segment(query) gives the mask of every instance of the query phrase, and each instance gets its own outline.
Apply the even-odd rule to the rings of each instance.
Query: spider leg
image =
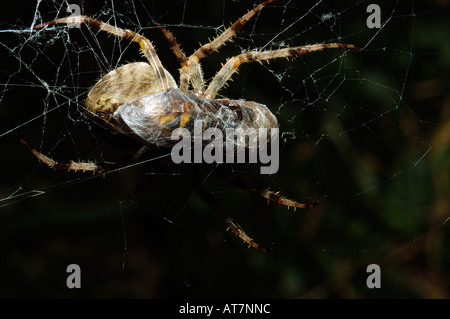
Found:
[[[225,30],[218,36],[208,43],[203,45],[188,58],[187,65],[180,70],[180,78],[186,78],[191,81],[194,93],[202,93],[204,90],[203,74],[200,65],[199,60],[216,51],[228,41],[237,33],[240,31],[251,18],[263,8],[276,0],[266,0],[241,17],[234,23],[230,27]],[[189,82],[180,82],[180,88],[184,90],[188,89]]]
[[[331,43],[325,44],[318,44],[271,50],[243,53],[229,59],[218,72],[212,80],[204,94],[203,97],[207,99],[213,99],[218,92],[236,71],[241,64],[252,62],[261,62],[279,58],[287,58],[321,50],[335,48],[342,48],[360,50],[360,48],[351,44]]]
[[[67,163],[58,162],[43,154],[38,151],[32,147],[23,139],[19,137],[19,141],[27,147],[32,154],[42,162],[51,168],[55,170],[63,170],[84,171],[82,172],[91,171],[95,173],[103,171],[103,168],[95,163],[91,162],[77,162],[71,161]]]
[[[233,185],[244,190],[253,192],[262,197],[279,205],[290,207],[294,207],[294,211],[297,208],[305,209],[309,208],[313,208],[318,206],[318,202],[310,203],[300,203],[294,200],[289,199],[279,194],[279,192],[275,192],[268,189],[261,189],[255,188],[250,185],[246,182],[241,179],[234,178],[232,181]]]
[[[187,65],[187,58],[185,54],[177,42],[175,36],[169,31],[157,22],[156,24],[168,41],[173,52],[177,58],[182,68],[183,67]]]
[[[53,160],[53,159],[43,154],[32,147],[23,139],[19,137],[19,141],[27,147],[32,154],[42,162],[54,170],[81,171],[83,172],[90,171],[94,173],[104,173],[113,169],[120,167],[119,163],[105,163],[99,164],[92,162],[79,162],[71,161],[66,163]],[[148,149],[147,146],[143,146],[135,153],[128,159],[131,161],[135,161]]]
[[[170,86],[163,67],[156,53],[156,51],[150,40],[136,32],[120,28],[94,19],[87,16],[81,16],[73,17],[69,17],[57,19],[34,26],[34,30],[40,29],[47,26],[58,24],[84,23],[87,25],[95,27],[102,31],[139,44],[144,55],[149,62],[155,74],[157,74],[161,82],[161,86],[164,90],[170,87]]]
[[[189,83],[189,76],[188,72],[181,72],[182,69],[186,69],[188,66],[188,59],[176,40],[175,36],[173,34],[158,23],[155,23],[163,33],[170,45],[173,52],[177,58],[181,66],[180,71],[180,82],[179,84],[181,89],[185,91],[188,89]],[[200,69],[200,77],[196,77],[201,81],[203,81]],[[201,85],[196,82],[195,85],[197,86]]]
[[[260,251],[267,252],[268,250],[258,244],[251,238],[247,235],[242,227],[236,222],[234,220],[218,203],[211,194],[206,191],[200,186],[197,193],[202,200],[212,208],[218,212],[224,220],[227,225],[232,232],[250,246]]]
[[[289,208],[294,206],[294,211],[297,207],[298,208],[304,209],[317,207],[319,205],[318,202],[310,203],[300,203],[296,201],[287,198],[279,194],[279,192],[275,192],[268,189],[254,189],[253,191],[264,198],[265,198],[269,201],[275,202],[276,204],[286,206]]]

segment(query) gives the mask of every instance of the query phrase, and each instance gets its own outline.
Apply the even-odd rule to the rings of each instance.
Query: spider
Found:
[[[58,19],[34,26],[35,30],[52,25],[79,22],[124,39],[138,43],[147,62],[132,62],[119,67],[104,75],[89,91],[86,101],[86,111],[105,126],[138,139],[143,146],[131,159],[136,160],[147,150],[148,146],[170,147],[173,143],[171,136],[172,131],[178,127],[192,129],[193,119],[201,120],[205,128],[211,127],[223,130],[227,128],[276,128],[278,124],[275,115],[264,105],[256,102],[223,98],[215,99],[219,91],[243,63],[261,62],[279,58],[287,58],[325,49],[338,48],[360,50],[356,45],[337,43],[316,44],[270,50],[256,50],[243,53],[228,59],[206,87],[200,63],[201,59],[216,51],[228,41],[256,14],[263,8],[276,0],[267,0],[252,9],[208,43],[202,46],[188,57],[182,51],[173,34],[157,23],[180,64],[178,86],[172,76],[163,66],[150,40],[136,32],[119,28],[87,16],[69,17]],[[58,162],[31,147],[24,139],[20,140],[43,163],[56,170],[90,171],[96,173],[103,173],[109,170],[108,166],[92,162]],[[201,198],[220,213],[230,229],[248,245],[262,251],[267,251],[246,234],[242,227],[231,218],[215,201],[210,194],[200,189],[198,193]],[[300,208],[316,207],[318,203],[308,204],[299,203],[268,189],[257,189],[239,182],[240,187],[254,192],[270,201],[289,207]]]

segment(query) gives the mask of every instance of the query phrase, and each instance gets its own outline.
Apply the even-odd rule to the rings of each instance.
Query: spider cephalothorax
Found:
[[[101,119],[105,125],[111,126],[117,131],[134,136],[141,141],[144,146],[132,158],[137,159],[149,145],[171,146],[171,132],[177,128],[187,128],[192,131],[194,121],[201,121],[204,130],[208,128],[229,129],[264,128],[269,129],[277,127],[277,119],[265,105],[256,102],[223,98],[216,99],[217,94],[242,63],[267,61],[272,59],[292,57],[315,51],[332,48],[360,49],[352,44],[333,43],[308,45],[271,50],[255,50],[243,53],[228,59],[206,87],[200,64],[201,59],[216,51],[229,40],[261,9],[276,0],[267,0],[251,10],[210,42],[202,46],[189,57],[183,53],[173,35],[163,27],[158,25],[170,44],[173,51],[180,63],[179,85],[163,66],[151,42],[143,36],[133,31],[122,29],[86,16],[61,18],[35,26],[34,30],[55,24],[84,23],[116,36],[138,43],[147,61],[130,63],[113,70],[101,78],[89,92],[86,102],[86,111]],[[89,162],[78,162],[60,163],[35,150],[22,140],[36,157],[54,169],[63,169],[79,171],[104,172],[108,169],[100,164]],[[232,231],[250,245],[261,250],[265,250],[251,239],[236,222],[214,203],[212,197],[202,192],[198,193],[219,211]],[[316,204],[302,204],[288,199],[271,190],[245,187],[272,201],[282,205],[303,208],[316,206]]]

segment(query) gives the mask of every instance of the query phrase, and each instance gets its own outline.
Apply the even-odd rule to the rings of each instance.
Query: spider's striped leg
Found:
[[[99,172],[103,172],[104,170],[102,167],[95,163],[91,162],[77,162],[71,161],[67,163],[61,162],[56,161],[38,151],[32,147],[23,139],[19,138],[20,142],[26,146],[32,154],[42,162],[51,168],[57,170],[63,170],[84,171],[82,172],[91,171],[94,173]]]
[[[163,33],[169,43],[172,50],[179,62],[181,67],[180,70],[186,68],[188,64],[188,59],[176,40],[175,36],[161,25],[159,23],[155,23]],[[186,72],[180,72],[180,88],[183,90],[187,90],[189,85],[189,74]],[[201,76],[198,80],[203,81]],[[196,83],[197,87],[199,85]]]
[[[44,28],[42,27],[58,24],[66,24],[81,23],[98,28],[100,30],[130,41],[135,42],[139,44],[144,55],[147,59],[152,68],[154,73],[157,75],[161,82],[161,87],[164,89],[171,87],[167,78],[165,70],[162,65],[151,42],[148,39],[134,31],[123,29],[94,19],[87,16],[74,16],[57,19],[34,26],[33,30]]]
[[[103,163],[99,164],[92,162],[74,162],[76,161],[62,162],[56,161],[49,157],[43,154],[32,147],[23,139],[19,137],[19,141],[27,147],[32,154],[42,162],[51,168],[55,170],[64,170],[77,172],[78,171],[86,172],[89,171],[95,173],[104,173],[121,167],[123,165],[119,163]],[[147,146],[143,146],[135,153],[131,157],[126,160],[126,164],[131,161],[135,161],[148,149]]]
[[[289,199],[279,194],[281,192],[275,192],[268,189],[259,189],[251,186],[246,182],[241,179],[234,178],[232,182],[233,185],[244,190],[253,192],[266,199],[275,203],[279,205],[287,206],[288,208],[293,207],[294,209],[299,208],[304,209],[317,207],[319,202],[309,203],[300,203],[294,200]]]
[[[237,33],[240,31],[251,18],[263,8],[276,0],[266,0],[241,17],[228,28],[224,30],[221,34],[208,43],[202,46],[190,56],[186,67],[182,67],[180,71],[180,78],[184,78],[187,77],[191,82],[195,93],[202,93],[204,90],[203,74],[199,62],[199,60],[216,51],[228,41]],[[188,82],[185,88],[180,85],[181,89],[187,90]]]
[[[280,205],[287,206],[289,210],[290,207],[294,207],[294,211],[297,208],[305,209],[308,208],[313,208],[319,206],[318,202],[310,203],[300,203],[294,200],[289,199],[279,194],[279,192],[275,192],[270,190],[271,189],[253,189],[254,192],[270,201],[274,202]]]
[[[218,92],[236,71],[241,64],[252,62],[261,62],[279,58],[286,58],[293,57],[312,52],[326,49],[337,48],[360,50],[360,48],[354,45],[337,43],[329,43],[327,44],[318,44],[271,50],[252,52],[247,52],[231,58],[227,62],[218,72],[210,83],[203,97],[207,99],[213,99]]]
[[[187,65],[187,58],[185,54],[181,48],[176,40],[175,36],[169,31],[157,22],[156,24],[168,41],[173,52],[177,58],[182,68],[183,67]]]
[[[237,223],[234,220],[218,203],[211,194],[206,191],[200,186],[197,193],[204,202],[219,213],[232,232],[250,246],[251,246],[261,251],[265,252],[269,251],[263,247],[258,244],[251,238],[247,235],[242,227]]]

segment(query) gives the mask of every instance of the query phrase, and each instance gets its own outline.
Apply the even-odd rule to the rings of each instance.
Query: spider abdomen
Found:
[[[263,128],[269,129],[277,127],[277,119],[266,106],[252,101],[223,99],[217,100],[209,100],[184,92],[177,88],[171,88],[158,93],[137,98],[118,107],[113,116],[124,132],[135,134],[147,143],[159,146],[172,146],[175,142],[172,138],[172,132],[178,128],[187,129],[193,137],[194,130],[201,125],[202,132],[209,128],[218,129],[224,133],[228,129],[253,129],[257,130]]]

